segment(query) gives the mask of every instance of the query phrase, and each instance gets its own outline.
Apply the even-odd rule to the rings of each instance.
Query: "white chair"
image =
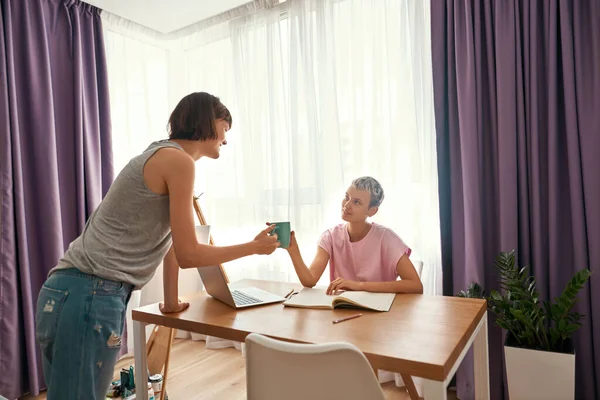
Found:
[[[288,343],[253,333],[246,337],[246,366],[247,400],[335,400],[339,399],[350,400],[384,400],[384,395],[369,362],[361,351],[349,343],[307,344]]]
[[[423,265],[423,261],[418,260],[414,260],[413,263],[414,266],[420,278],[422,278]]]

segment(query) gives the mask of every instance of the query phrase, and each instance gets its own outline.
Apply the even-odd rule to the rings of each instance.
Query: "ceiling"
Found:
[[[81,0],[101,9],[136,23],[164,34],[172,32],[245,4],[251,2],[250,0]]]

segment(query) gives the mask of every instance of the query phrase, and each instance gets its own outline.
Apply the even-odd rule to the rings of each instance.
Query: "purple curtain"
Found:
[[[113,178],[108,85],[101,21],[98,9],[75,0],[0,0],[0,127],[1,137],[0,158],[2,187],[0,196],[1,242],[0,275],[0,393],[11,400],[27,392],[37,394],[44,385],[38,347],[35,340],[34,313],[39,290],[48,272],[63,254],[67,246],[82,230],[87,218],[103,198]]]
[[[577,310],[586,315],[583,326],[576,334],[576,398],[581,399],[600,399],[600,363],[600,247],[600,28],[600,2],[592,0],[487,0],[432,0],[432,50],[442,232],[445,294],[453,295],[473,281],[481,282],[487,290],[498,287],[498,276],[492,265],[497,252],[516,249],[520,265],[531,264],[543,299],[555,298],[578,269],[588,267],[595,271],[588,286],[581,293]],[[505,398],[502,332],[492,324],[490,336],[491,390],[493,400]],[[472,369],[466,362],[457,375],[459,398],[473,400]]]

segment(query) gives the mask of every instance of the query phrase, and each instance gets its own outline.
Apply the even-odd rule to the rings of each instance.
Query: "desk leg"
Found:
[[[136,400],[148,400],[148,392],[147,388],[148,376],[147,365],[146,342],[146,324],[138,321],[133,320],[134,346],[134,355],[135,365],[134,369],[136,392]]]
[[[401,374],[402,380],[404,381],[405,387],[408,393],[411,400],[419,400],[420,398],[412,377],[412,376],[405,374]]]
[[[483,317],[483,323],[474,341],[473,347],[474,355],[474,381],[475,399],[488,400],[490,399],[489,368],[488,337],[488,324],[487,311]]]
[[[444,382],[428,380],[424,380],[424,400],[447,400],[447,388]]]

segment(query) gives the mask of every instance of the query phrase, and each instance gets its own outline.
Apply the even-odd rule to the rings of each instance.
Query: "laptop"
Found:
[[[197,268],[207,293],[214,298],[234,308],[242,308],[259,305],[281,302],[285,301],[285,298],[255,287],[230,288],[226,281],[224,274],[219,266],[211,266],[207,267],[201,267]]]
[[[286,298],[263,290],[255,287],[240,287],[230,288],[219,265],[215,266],[201,267],[197,268],[198,272],[208,294],[214,298],[234,308],[243,308],[280,302],[284,302]],[[209,244],[209,234],[210,226],[196,226],[196,231],[199,242],[205,244]]]

